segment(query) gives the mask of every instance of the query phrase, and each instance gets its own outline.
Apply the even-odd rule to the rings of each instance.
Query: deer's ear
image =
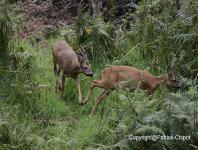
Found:
[[[169,63],[167,67],[167,71],[169,71],[167,72],[175,70],[175,63],[177,59],[175,54],[173,54],[173,56]]]
[[[87,53],[85,49],[83,47],[82,52],[84,55],[87,55]]]
[[[84,61],[83,60],[83,58],[81,54],[77,54],[78,60],[80,62]]]
[[[167,71],[168,73],[172,71],[173,69],[173,65],[172,67],[170,63],[167,67]]]
[[[82,54],[86,55],[87,53],[85,47],[80,45],[80,49]]]

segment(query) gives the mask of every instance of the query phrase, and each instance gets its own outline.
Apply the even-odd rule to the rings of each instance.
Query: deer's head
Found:
[[[181,83],[178,79],[177,81],[176,74],[176,72],[173,66],[169,67],[168,68],[168,74],[166,80],[167,87],[168,86],[176,88],[180,88],[181,87]]]
[[[86,50],[84,48],[80,47],[81,49],[80,53],[77,54],[79,63],[80,63],[80,66],[81,72],[87,76],[89,76],[93,77],[93,73],[91,67],[90,63],[89,65],[89,59],[88,61]]]

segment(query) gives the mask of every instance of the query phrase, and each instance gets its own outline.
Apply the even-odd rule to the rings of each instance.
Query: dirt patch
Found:
[[[29,36],[33,33],[36,33],[44,31],[47,28],[52,28],[56,27],[63,26],[73,23],[75,19],[75,16],[71,13],[73,12],[68,12],[68,9],[71,8],[71,4],[64,0],[58,4],[54,5],[51,2],[51,0],[26,0],[26,1],[22,3],[23,9],[22,14],[23,12],[26,18],[25,30],[20,33],[20,35],[24,38],[28,37]],[[66,7],[58,7],[59,5],[64,6]]]

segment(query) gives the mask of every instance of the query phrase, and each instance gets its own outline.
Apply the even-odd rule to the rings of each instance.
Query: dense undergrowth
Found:
[[[71,149],[160,149],[175,150],[197,149],[198,134],[197,133],[197,113],[198,106],[197,101],[198,97],[197,86],[197,71],[198,59],[197,38],[198,34],[197,21],[198,3],[195,1],[189,1],[178,10],[176,3],[171,1],[154,0],[152,1],[142,1],[138,9],[133,15],[134,20],[130,22],[130,28],[126,29],[124,23],[117,27],[110,22],[106,24],[102,18],[93,19],[85,14],[77,19],[75,25],[68,26],[51,32],[47,36],[36,34],[29,39],[19,39],[11,22],[12,19],[5,12],[1,13],[0,20],[0,48],[1,52],[0,61],[0,81],[1,85],[0,90],[0,149]],[[179,90],[169,89],[162,86],[155,92],[153,96],[147,96],[144,92],[132,93],[119,90],[113,91],[100,106],[95,116],[89,116],[100,88],[95,90],[91,99],[87,105],[80,107],[77,101],[78,98],[74,81],[67,79],[63,98],[60,98],[60,94],[55,93],[55,76],[53,73],[53,64],[52,60],[51,47],[54,42],[61,39],[65,39],[73,48],[77,49],[80,44],[86,46],[92,67],[95,73],[94,78],[99,78],[103,68],[112,65],[129,65],[152,72],[152,74],[158,75],[165,72],[168,65],[174,60],[179,77],[183,84],[183,88]],[[190,140],[181,140],[133,141],[127,140],[129,135],[190,135]],[[87,94],[91,79],[81,75],[81,86],[83,97]]]

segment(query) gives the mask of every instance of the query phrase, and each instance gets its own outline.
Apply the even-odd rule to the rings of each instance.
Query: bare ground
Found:
[[[18,10],[20,10],[18,14],[23,15],[26,19],[25,18],[25,23],[23,22],[24,25],[23,30],[20,30],[20,35],[22,38],[26,38],[35,33],[43,32],[46,28],[51,28],[63,26],[73,23],[75,19],[74,15],[70,12],[68,12],[68,9],[72,7],[72,6],[65,1],[63,0],[59,5],[63,6],[61,7],[57,7],[58,5],[55,6],[51,4],[51,0],[27,0],[25,1],[17,4]],[[18,26],[22,25],[19,22]]]

